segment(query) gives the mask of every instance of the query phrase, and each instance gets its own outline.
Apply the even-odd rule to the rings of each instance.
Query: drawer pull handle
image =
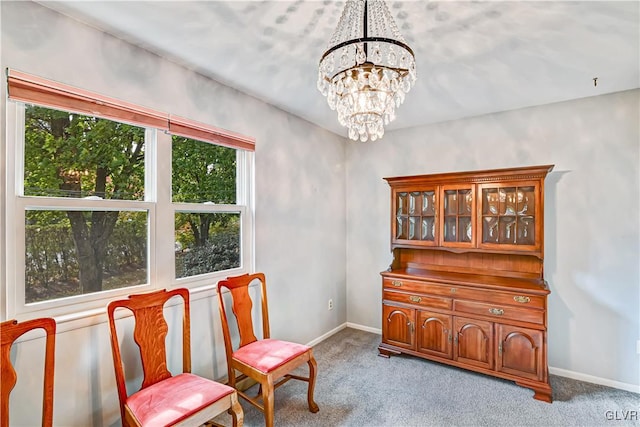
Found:
[[[421,297],[417,296],[410,296],[409,299],[413,302],[419,303],[421,301]]]
[[[491,308],[490,307],[489,311],[491,314],[496,315],[502,315],[504,314],[504,310],[503,309]]]
[[[456,293],[456,288],[451,288],[450,291],[452,293]]]
[[[515,302],[522,303],[528,303],[530,302],[530,298],[527,296],[514,296],[513,298]]]
[[[391,282],[394,287],[400,287],[402,286],[402,282],[400,281],[395,280]]]

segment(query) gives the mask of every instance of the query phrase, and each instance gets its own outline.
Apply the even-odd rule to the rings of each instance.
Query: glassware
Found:
[[[415,217],[409,217],[409,225],[408,223],[409,228],[408,235],[408,239],[412,240],[416,238],[416,228]]]
[[[514,234],[515,217],[510,217],[504,216],[506,217],[500,217],[499,226],[500,235],[499,238],[499,243],[515,243],[515,232]]]
[[[497,243],[498,239],[498,234],[497,230],[498,224],[498,217],[493,217],[488,216],[484,218],[485,223],[483,227],[483,242],[490,243]]]
[[[517,199],[518,207],[520,207],[520,211],[519,209],[517,213],[519,215],[523,215],[527,212],[529,199],[527,195],[526,197],[522,191],[518,191],[518,197]]]
[[[486,191],[485,194],[486,194],[486,198],[485,199],[487,203],[488,207],[488,212],[494,215],[498,214],[498,194],[494,191]]]

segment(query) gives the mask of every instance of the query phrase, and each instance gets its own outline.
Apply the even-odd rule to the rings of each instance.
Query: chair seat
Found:
[[[137,419],[142,426],[166,426],[174,424],[190,416],[209,405],[234,392],[234,388],[188,373],[182,373],[145,388],[127,397],[126,404]]]
[[[257,369],[264,373],[270,372],[311,349],[311,347],[301,344],[273,339],[263,339],[248,344],[240,348],[233,353],[233,358]]]

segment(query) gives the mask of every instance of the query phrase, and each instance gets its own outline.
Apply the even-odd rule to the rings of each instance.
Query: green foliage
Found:
[[[75,197],[99,196],[104,199],[144,200],[145,164],[145,132],[143,128],[94,117],[28,105],[25,111],[25,166],[24,187],[26,196]],[[147,228],[146,212],[120,212],[117,222],[113,212],[86,211],[82,213],[67,211],[44,210],[26,212],[26,270],[27,302],[31,302],[97,291],[111,287],[131,286],[146,280]],[[236,204],[236,150],[207,143],[173,136],[172,187],[174,202]],[[176,242],[190,250],[177,255],[176,264],[180,265],[185,276],[235,267],[239,264],[239,214],[184,213],[176,215]],[[123,274],[128,270],[137,272],[133,275]]]
[[[64,212],[56,211],[28,211],[25,231],[26,255],[25,287],[27,303],[83,294],[79,279],[79,264],[69,222]],[[146,282],[147,232],[145,212],[121,212],[113,232],[108,240],[103,269],[106,279],[112,279],[108,288],[114,288],[137,285]],[[61,221],[48,222],[49,218],[59,217]],[[129,275],[130,271],[137,271],[136,275]]]
[[[141,200],[144,196],[144,129],[142,128],[113,121],[35,106],[27,106],[25,114],[25,195],[67,197],[81,197],[96,195],[105,198],[133,200]]]
[[[207,246],[198,246],[191,248],[186,252],[176,252],[176,277],[178,278],[191,276],[235,268],[240,266],[240,253],[239,236],[238,231],[230,230],[226,230],[219,233],[214,234],[210,237]]]
[[[236,204],[236,150],[186,138],[173,136],[172,153],[172,189],[174,202],[191,202],[195,203],[212,202],[219,204]]]
[[[185,202],[196,203],[211,202],[221,204],[236,204],[236,150],[178,136],[172,136],[172,190],[174,202]],[[211,229],[218,229],[227,227],[236,215],[219,214],[181,213],[176,215],[176,240],[184,247],[195,245],[201,247],[207,246]]]

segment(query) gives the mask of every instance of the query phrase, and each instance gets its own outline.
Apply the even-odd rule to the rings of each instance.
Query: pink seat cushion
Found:
[[[135,393],[128,397],[126,404],[142,426],[167,426],[178,422],[192,415],[207,406],[232,393],[234,389],[230,387],[189,373],[183,373],[159,382]]]
[[[263,372],[268,373],[289,361],[308,351],[310,347],[305,345],[272,339],[264,339],[256,341],[238,349],[233,354],[234,358]]]

